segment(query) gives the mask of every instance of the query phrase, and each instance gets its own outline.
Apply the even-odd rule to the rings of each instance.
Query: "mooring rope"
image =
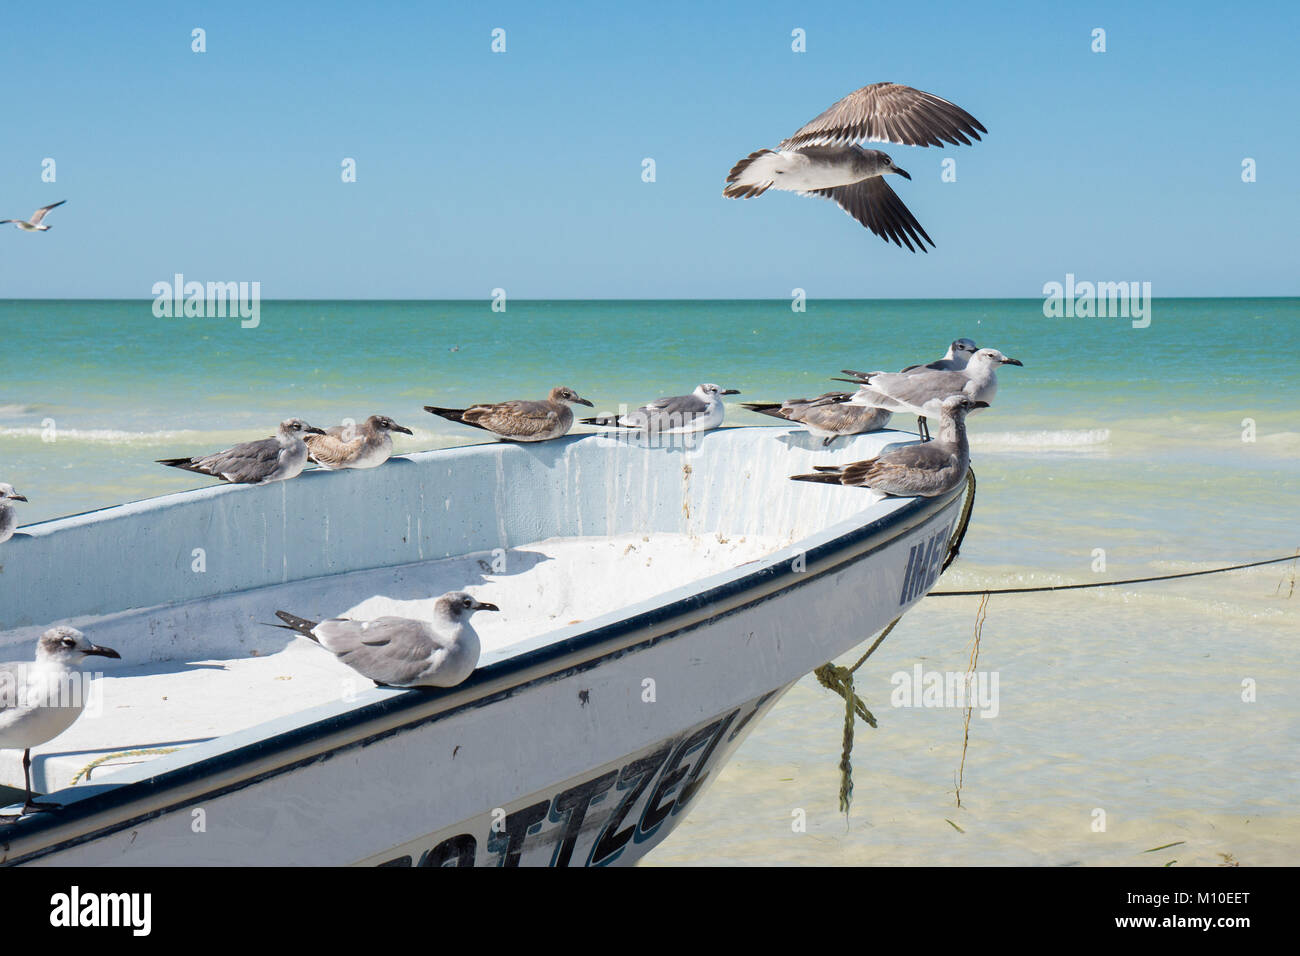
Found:
[[[80,770],[72,777],[69,786],[75,785],[85,775],[89,780],[89,775],[95,768],[109,760],[125,757],[157,755],[162,755],[176,752],[180,747],[160,747],[158,748],[145,748],[107,754],[95,759]]]
[[[1300,560],[1300,549],[1294,554],[1276,558],[1224,567],[1191,572],[1186,572],[1149,577],[1092,583],[997,589],[981,589],[958,591],[933,591],[926,595],[930,597],[949,596],[977,596],[991,594],[1010,594],[1073,590],[1094,588],[1161,581],[1215,574],[1291,561]]]
[[[876,650],[901,619],[901,615],[884,628],[874,642],[852,667],[845,668],[830,662],[815,669],[814,675],[822,685],[840,695],[846,701],[840,768],[839,808],[847,817],[851,803],[853,788],[851,756],[854,737],[855,716],[861,718],[873,728],[877,727],[877,721],[855,692],[853,675]],[[966,482],[967,486],[962,512],[949,541],[947,555],[940,569],[941,575],[956,558],[969,525],[975,495],[976,481],[973,469],[968,469]]]

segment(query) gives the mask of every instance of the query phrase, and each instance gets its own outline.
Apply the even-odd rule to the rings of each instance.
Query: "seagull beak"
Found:
[[[913,179],[912,178],[909,173],[904,170],[900,168],[895,167],[893,171],[899,175],[909,180]]]
[[[325,431],[319,427],[309,426],[304,429],[305,433],[309,434],[313,434],[324,435]]]
[[[593,403],[585,399],[581,398],[574,398],[573,402],[587,407],[594,408]]]
[[[120,654],[116,651],[110,648],[97,645],[93,645],[82,653],[87,656],[102,656],[115,659],[120,659]]]
[[[402,426],[394,424],[390,430],[403,433],[409,435],[413,435],[412,430]]]
[[[972,406],[974,409],[985,408],[991,407],[989,403],[984,401],[975,401]]]
[[[500,611],[499,607],[494,604],[481,602],[477,602],[473,610]]]
[[[24,496],[16,493],[9,496],[9,500],[26,502],[29,500]]]
[[[1002,364],[1009,364],[1017,366],[1023,367],[1023,363],[1021,361],[1011,358],[1004,358]]]
[[[740,390],[732,389],[724,389],[720,394],[726,395],[730,395],[741,394]]]

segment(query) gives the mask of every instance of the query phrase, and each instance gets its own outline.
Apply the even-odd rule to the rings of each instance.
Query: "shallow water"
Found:
[[[1002,373],[995,406],[970,421],[979,496],[964,549],[939,590],[1074,583],[1196,570],[1296,552],[1300,486],[1300,376],[1287,371],[1300,348],[1300,301],[1293,299],[1157,300],[1146,330],[1119,319],[1045,319],[1039,301],[813,302],[799,315],[785,302],[512,302],[502,315],[482,303],[263,303],[261,327],[246,330],[230,319],[155,320],[148,302],[0,302],[0,335],[37,344],[0,385],[0,477],[29,496],[23,523],[204,484],[204,479],[153,464],[155,458],[207,451],[264,434],[291,414],[325,425],[382,411],[417,432],[396,440],[398,452],[480,440],[481,435],[423,413],[421,405],[539,396],[554,384],[570,385],[604,411],[711,382],[743,390],[738,402],[825,392],[840,368],[894,368],[939,356],[948,340],[965,334],[1025,362]],[[1291,564],[1229,574],[1076,593],[992,597],[980,644],[979,671],[999,674],[998,716],[972,719],[960,810],[953,795],[963,736],[962,708],[890,707],[892,674],[965,670],[979,599],[932,597],[913,610],[858,674],[859,689],[881,726],[856,728],[854,805],[847,826],[836,805],[843,702],[806,677],[778,704],[649,863],[1204,864],[1299,863],[1300,683],[1293,640],[1300,631],[1300,596],[1291,592]],[[732,406],[729,424],[771,423]],[[551,347],[522,349],[524,329]],[[806,832],[792,832],[795,809],[806,812]],[[1243,681],[1255,681],[1255,701],[1243,702]],[[641,331],[652,319],[665,333],[648,339]]]

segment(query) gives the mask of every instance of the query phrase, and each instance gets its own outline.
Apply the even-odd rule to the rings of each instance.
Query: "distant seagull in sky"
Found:
[[[969,464],[969,448],[965,425],[966,414],[988,405],[961,395],[951,395],[940,405],[940,436],[934,441],[907,445],[874,458],[845,465],[815,467],[815,473],[791,476],[793,480],[827,483],[870,488],[886,495],[909,497],[931,497],[944,494],[958,486],[965,477]]]
[[[386,416],[373,415],[360,425],[336,426],[325,430],[323,434],[308,434],[305,440],[311,460],[326,469],[363,469],[376,467],[388,460],[392,453],[391,431],[412,435],[411,430],[396,423]]]
[[[489,431],[506,440],[520,442],[543,441],[564,436],[574,423],[570,403],[593,407],[591,402],[578,396],[573,390],[566,387],[556,387],[551,390],[547,399],[539,401],[515,400],[491,404],[476,404],[464,409],[424,406],[426,411],[444,418]]]
[[[337,619],[315,622],[281,611],[275,613],[285,624],[271,626],[286,627],[318,643],[344,663],[381,686],[409,687],[422,686],[450,687],[462,682],[474,671],[480,655],[480,641],[468,618],[477,610],[498,611],[497,605],[478,601],[463,591],[445,593],[435,601],[432,622],[391,616],[368,621]]]
[[[48,212],[66,202],[65,200],[42,207],[34,212],[28,221],[14,219],[0,220],[0,224],[13,223],[21,230],[29,232],[48,231],[51,227],[41,223]]]
[[[0,749],[22,749],[25,784],[24,813],[58,809],[58,804],[38,803],[33,800],[30,773],[30,749],[57,737],[77,720],[85,707],[87,685],[80,677],[89,657],[121,658],[115,650],[91,644],[75,627],[59,626],[46,631],[39,640],[34,661],[0,664]]]
[[[27,502],[27,498],[17,493],[13,486],[7,483],[0,483],[0,543],[7,541],[12,537],[17,526],[17,517],[16,512],[12,505],[13,502]]]
[[[306,434],[323,435],[324,431],[296,418],[282,421],[274,437],[238,444],[224,451],[205,456],[157,460],[162,464],[219,478],[232,483],[263,484],[292,478],[301,473],[308,461],[308,448],[302,436]]]
[[[718,427],[723,421],[725,409],[721,396],[741,393],[735,389],[725,389],[715,384],[700,384],[690,395],[660,398],[629,413],[599,416],[581,420],[585,424],[609,428],[627,429],[657,434],[680,434],[705,431]]]
[[[913,251],[935,243],[883,178],[892,173],[911,179],[886,153],[856,145],[861,142],[884,142],[916,146],[968,145],[988,131],[974,117],[951,102],[904,85],[886,82],[868,85],[844,97],[780,144],[777,150],[759,149],[740,161],[731,169],[723,195],[728,198],[755,198],[770,188],[831,199],[852,217],[881,238]]]
[[[889,410],[850,404],[853,392],[827,392],[815,399],[793,399],[780,403],[742,403],[746,409],[802,425],[813,435],[822,438],[822,446],[827,448],[837,437],[854,435],[884,428],[893,414]]]

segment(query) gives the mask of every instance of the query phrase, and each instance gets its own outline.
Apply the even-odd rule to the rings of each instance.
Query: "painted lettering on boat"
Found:
[[[733,742],[776,691],[772,692],[632,756],[619,770],[610,770],[567,787],[553,795],[514,809],[494,828],[489,815],[485,815],[482,834],[462,832],[439,840],[421,854],[403,854],[378,865],[387,867],[488,866],[518,866],[525,855],[533,855],[550,845],[550,866],[571,866],[575,859],[593,867],[615,862],[629,844],[652,840],[669,817],[683,811],[699,791],[717,761],[721,745]]]
[[[947,550],[946,543],[951,539],[952,523],[946,529],[938,532],[910,549],[898,602],[900,606],[927,592],[935,583],[939,575]]]

